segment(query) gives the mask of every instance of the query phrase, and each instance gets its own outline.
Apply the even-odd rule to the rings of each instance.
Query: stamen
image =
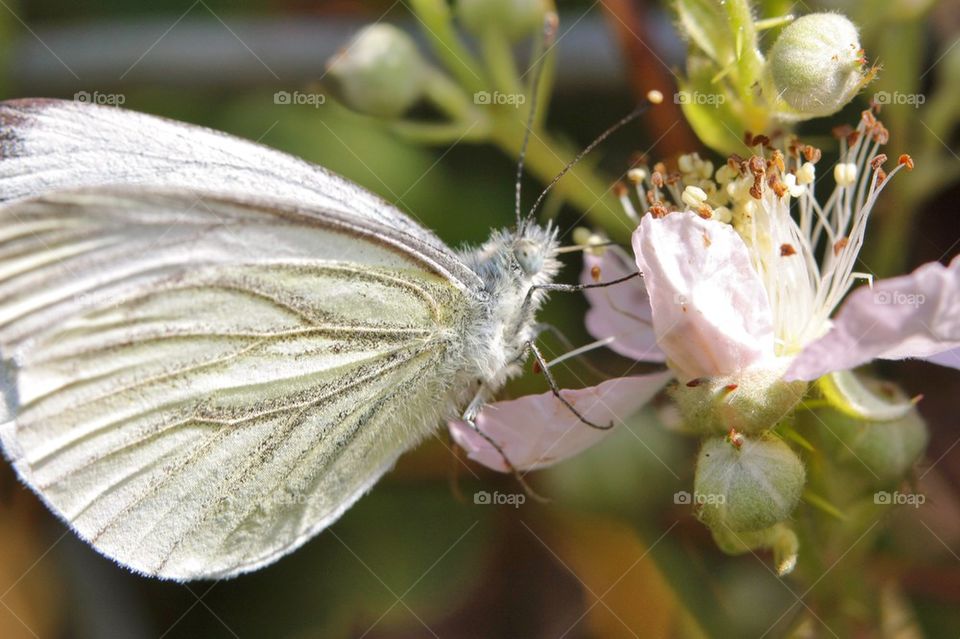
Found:
[[[685,188],[680,199],[692,209],[697,209],[707,201],[707,193],[701,188],[696,186],[690,185]]]
[[[834,243],[833,248],[834,255],[837,256],[845,249],[849,242],[848,237],[842,237]]]
[[[590,343],[567,352],[547,363],[547,368],[551,368],[567,360],[581,355],[592,350],[604,347],[615,341],[615,337],[611,336],[606,338],[599,340]]]
[[[728,431],[727,438],[729,443],[739,450],[743,445],[745,441],[745,436],[734,428],[732,428]]]
[[[658,218],[662,218],[669,214],[670,211],[662,204],[658,203],[652,206],[649,211],[653,217]]]
[[[838,186],[843,187],[848,187],[852,185],[856,182],[857,174],[857,168],[856,164],[850,163],[838,163],[834,168],[834,177]]]
[[[821,159],[822,153],[820,149],[809,145],[806,145],[803,149],[803,154],[806,160],[811,163],[815,164]]]
[[[905,166],[908,171],[912,171],[914,167],[914,162],[911,156],[907,154],[901,154],[898,159],[898,166]]]
[[[816,172],[814,164],[811,160],[803,163],[797,171],[796,176],[797,183],[801,185],[812,184],[815,180],[815,174]]]

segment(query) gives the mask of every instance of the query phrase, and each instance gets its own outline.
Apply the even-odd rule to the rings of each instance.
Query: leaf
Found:
[[[675,5],[681,27],[692,42],[717,63],[722,65],[732,61],[733,57],[733,50],[731,46],[732,39],[726,16],[720,3],[709,0],[677,0]]]

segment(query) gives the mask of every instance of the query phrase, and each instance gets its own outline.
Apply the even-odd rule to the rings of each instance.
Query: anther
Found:
[[[727,439],[731,445],[733,445],[737,450],[741,449],[745,441],[745,436],[734,428],[731,428],[728,432]]]
[[[849,239],[846,237],[841,237],[833,246],[834,255],[838,256],[849,243]]]

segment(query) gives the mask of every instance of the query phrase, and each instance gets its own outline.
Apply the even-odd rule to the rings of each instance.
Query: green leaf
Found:
[[[681,27],[683,31],[695,45],[721,66],[731,62],[734,58],[731,34],[727,18],[720,3],[713,0],[677,0],[675,5]]]

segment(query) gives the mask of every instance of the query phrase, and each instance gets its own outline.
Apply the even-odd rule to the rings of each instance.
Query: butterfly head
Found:
[[[556,257],[558,246],[556,239],[556,229],[549,223],[545,228],[535,224],[525,224],[513,236],[510,244],[511,256],[515,271],[522,276],[530,279],[531,283],[537,285],[546,283],[552,280],[559,270],[560,264]]]

